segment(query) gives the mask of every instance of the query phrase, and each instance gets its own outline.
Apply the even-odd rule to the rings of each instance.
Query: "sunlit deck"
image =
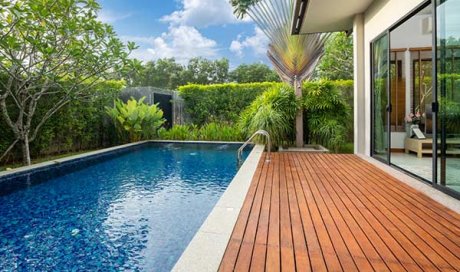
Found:
[[[460,267],[460,215],[433,200],[358,157],[353,155],[314,154],[296,153],[274,153],[270,163],[260,162],[220,266],[220,271],[354,271],[358,270],[365,271],[458,271]]]

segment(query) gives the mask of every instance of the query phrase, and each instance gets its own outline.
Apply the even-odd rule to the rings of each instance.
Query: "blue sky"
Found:
[[[231,69],[242,63],[264,62],[268,64],[268,58],[266,57],[267,39],[263,33],[247,18],[239,21],[232,13],[232,9],[227,0],[98,0],[102,7],[99,17],[102,21],[112,24],[120,37],[126,41],[133,41],[141,47],[133,53],[133,57],[146,61],[167,57],[175,57],[178,62],[184,64],[192,57],[200,56],[211,59],[224,57],[229,58]]]

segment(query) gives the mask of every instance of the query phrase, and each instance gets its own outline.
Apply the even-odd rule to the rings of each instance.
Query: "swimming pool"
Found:
[[[169,271],[180,256],[219,198],[237,172],[236,153],[238,145],[228,144],[203,144],[149,143],[94,160],[89,167],[85,159],[71,167],[75,169],[83,163],[85,167],[70,173],[43,180],[44,172],[21,183],[23,188],[17,184],[6,188],[0,198],[0,270],[57,271],[93,271],[101,269],[105,271]],[[45,172],[52,173],[52,169]]]

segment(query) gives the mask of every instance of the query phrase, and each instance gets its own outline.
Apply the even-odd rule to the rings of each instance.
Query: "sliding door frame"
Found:
[[[438,177],[439,167],[438,163],[439,157],[438,151],[445,152],[442,147],[446,140],[446,132],[443,128],[439,131],[438,125],[440,121],[439,119],[438,78],[438,62],[441,61],[438,57],[438,16],[437,11],[438,3],[443,3],[447,0],[426,0],[421,3],[406,15],[388,28],[370,42],[370,52],[371,76],[370,80],[371,90],[371,126],[370,131],[371,135],[370,148],[370,156],[382,162],[398,169],[418,179],[428,183],[437,189],[460,200],[460,192],[457,192],[445,186],[445,176]],[[391,65],[391,32],[397,28],[422,10],[431,5],[432,9],[433,26],[432,37],[432,81],[433,97],[432,110],[433,114],[432,127],[433,140],[432,145],[432,181],[429,181],[409,171],[391,163],[391,107]],[[375,156],[375,145],[374,141],[375,131],[375,101],[374,62],[374,43],[384,36],[387,35],[387,49],[388,67],[386,87],[387,87],[387,96],[388,102],[386,114],[387,118],[388,144],[387,161],[381,158]],[[442,145],[437,144],[439,139]],[[441,157],[446,154],[441,154]]]
[[[371,157],[380,161],[386,164],[390,164],[391,142],[391,124],[390,120],[391,116],[391,105],[390,78],[390,63],[391,51],[389,50],[390,46],[390,42],[389,29],[388,29],[382,33],[372,40],[370,44],[370,48],[371,56],[370,60],[371,68],[371,130],[370,128],[371,135],[370,139],[371,145],[370,152]],[[374,66],[374,44],[379,40],[386,36],[387,38],[387,69],[388,69],[386,77],[387,103],[385,112],[386,116],[387,124],[386,123],[387,129],[387,157],[386,161],[379,157],[375,156],[375,144],[374,140],[375,134],[375,91],[374,93],[375,88],[374,73],[375,75]]]

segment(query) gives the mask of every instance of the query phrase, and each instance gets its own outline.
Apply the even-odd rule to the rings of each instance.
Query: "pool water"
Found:
[[[236,173],[236,145],[194,144],[154,144],[114,157],[77,171],[0,197],[0,271],[118,271],[122,270],[137,271],[170,271]]]

